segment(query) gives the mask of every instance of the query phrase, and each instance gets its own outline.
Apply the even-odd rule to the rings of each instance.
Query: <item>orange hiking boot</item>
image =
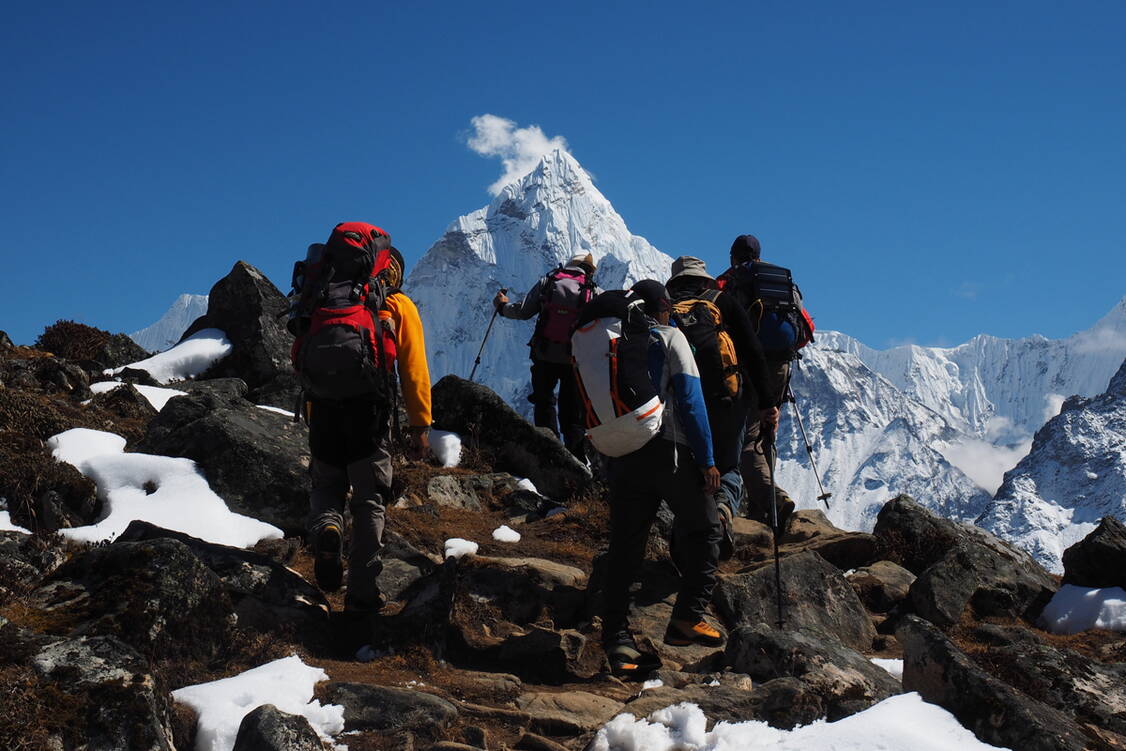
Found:
[[[688,646],[694,644],[699,644],[707,646],[721,646],[725,640],[723,634],[705,620],[701,619],[696,623],[678,620],[671,620],[664,635],[664,643],[673,646]]]

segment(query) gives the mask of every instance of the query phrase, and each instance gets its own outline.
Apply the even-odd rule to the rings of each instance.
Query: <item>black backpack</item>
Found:
[[[812,325],[803,309],[801,291],[793,281],[790,269],[756,260],[735,266],[725,276],[724,291],[734,294],[739,303],[747,310],[764,351],[768,356],[792,359],[797,356],[797,351],[813,340]]]
[[[671,318],[689,341],[700,373],[701,385],[708,400],[732,400],[738,398],[742,388],[742,378],[733,339],[725,326],[717,301],[721,292],[716,289],[706,289],[699,291],[685,292],[674,295]]]

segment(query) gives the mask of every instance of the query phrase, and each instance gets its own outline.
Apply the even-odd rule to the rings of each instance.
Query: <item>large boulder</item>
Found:
[[[837,637],[842,643],[857,650],[869,650],[876,635],[875,626],[853,588],[838,569],[816,553],[806,552],[783,558],[780,562],[783,598],[783,620],[786,628],[795,630],[814,628]],[[777,595],[774,566],[762,566],[751,572],[730,575],[720,574],[713,598],[721,614],[731,625],[777,624]]]
[[[887,672],[856,651],[841,644],[836,638],[815,630],[778,630],[762,623],[740,626],[728,638],[725,661],[733,670],[763,681],[778,677],[793,677],[802,680],[821,698],[829,720],[834,721],[863,710],[884,699],[901,691],[899,683]]]
[[[433,386],[432,393],[434,421],[436,427],[458,433],[467,445],[481,451],[487,464],[498,470],[530,479],[541,493],[559,502],[585,489],[592,480],[591,472],[581,463],[555,438],[531,425],[488,387],[448,374]]]
[[[243,549],[207,542],[179,532],[164,529],[142,521],[133,521],[118,538],[116,542],[136,542],[166,540],[176,540],[185,546],[220,579],[231,602],[240,629],[274,633],[295,638],[305,643],[315,642],[322,639],[328,625],[329,605],[322,593],[293,570],[266,555]]]
[[[229,274],[215,284],[209,292],[207,313],[189,326],[181,339],[186,339],[204,329],[215,328],[223,331],[232,346],[232,351],[204,374],[203,378],[236,377],[247,382],[252,402],[292,409],[299,390],[289,358],[293,338],[285,328],[285,314],[288,308],[287,298],[257,269],[243,261],[237,261]]]
[[[14,595],[27,593],[35,588],[44,578],[52,573],[65,561],[67,554],[60,544],[52,544],[50,538],[30,535],[18,532],[0,531],[0,599],[6,599]]]
[[[173,398],[150,424],[146,435],[136,449],[141,452],[166,456],[185,457],[195,461],[216,494],[223,498],[231,510],[275,525],[290,533],[302,533],[307,515],[310,481],[308,476],[309,454],[306,427],[283,415],[258,407],[244,399],[229,395],[197,393]]]
[[[898,562],[917,576],[909,591],[908,602],[914,612],[942,627],[957,623],[968,606],[978,618],[997,617],[1035,619],[1057,589],[1054,579],[1028,554],[1004,542],[982,529],[940,518],[905,496],[900,496],[887,503],[879,513],[874,533],[887,560]]]
[[[917,577],[905,568],[889,561],[878,561],[868,566],[859,568],[845,575],[856,590],[861,599],[870,611],[878,613],[888,612],[906,598],[912,585]]]
[[[11,748],[85,748],[112,751],[170,751],[174,748],[168,692],[159,688],[144,658],[135,650],[112,636],[84,636],[68,638],[38,634],[21,628],[0,617],[0,644],[4,644],[0,661],[5,677],[4,704],[9,710],[0,717],[0,738],[14,740],[13,733],[26,745],[12,745]],[[21,726],[18,731],[8,723]]]
[[[71,636],[114,636],[149,658],[211,660],[221,653],[235,639],[233,605],[221,580],[192,553],[188,546],[174,539],[156,539],[139,542],[116,542],[75,555],[27,597],[29,605],[53,618],[72,622]]]
[[[1126,588],[1126,524],[1112,516],[1105,516],[1098,527],[1083,539],[1065,550],[1062,557],[1064,568],[1063,583],[1092,588],[1119,587]]]
[[[242,718],[232,751],[324,751],[324,746],[316,732],[304,717],[283,712],[273,705],[267,704],[256,708]]]
[[[907,691],[916,691],[927,701],[938,705],[950,712],[981,741],[1006,748],[1028,751],[1078,751],[1095,747],[1069,715],[1032,698],[992,676],[977,666],[933,625],[915,616],[907,616],[900,622],[896,636],[904,651],[903,689]]]

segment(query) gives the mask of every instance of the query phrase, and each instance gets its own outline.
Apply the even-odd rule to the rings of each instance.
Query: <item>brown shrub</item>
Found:
[[[0,495],[6,498],[13,521],[34,531],[40,530],[47,521],[40,519],[39,501],[47,493],[53,491],[61,503],[85,522],[91,522],[98,511],[96,488],[93,482],[79,473],[73,466],[58,461],[49,454],[44,444],[36,438],[11,431],[0,431]],[[0,397],[6,393],[0,390]]]
[[[110,332],[68,320],[59,320],[45,329],[35,342],[36,347],[69,360],[93,360],[106,344],[110,336]]]

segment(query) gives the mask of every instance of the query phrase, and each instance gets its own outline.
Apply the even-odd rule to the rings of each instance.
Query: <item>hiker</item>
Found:
[[[703,260],[690,256],[681,256],[672,262],[671,276],[666,286],[673,304],[672,321],[685,335],[691,345],[700,376],[711,431],[713,455],[721,477],[721,486],[716,498],[721,526],[720,559],[725,561],[734,554],[733,518],[740,512],[743,481],[739,470],[749,403],[757,405],[756,395],[769,393],[766,364],[762,349],[747,313],[731,295],[718,289],[716,280],[708,274]],[[777,408],[770,408],[755,414],[753,420],[777,421]]]
[[[761,261],[761,244],[752,234],[737,236],[730,249],[731,267],[717,278],[721,289],[732,294],[747,311],[766,358],[767,387],[750,395],[748,407],[752,414],[757,409],[763,416],[762,420],[747,420],[741,460],[741,471],[747,498],[746,516],[767,524],[771,523],[775,488],[777,494],[778,526],[783,532],[796,505],[786,492],[772,483],[771,463],[779,412],[791,376],[791,362],[799,357],[797,350],[813,339],[813,323],[801,302],[800,290],[793,283],[789,270]]]
[[[536,426],[548,428],[581,461],[586,462],[582,414],[571,364],[571,332],[583,306],[601,291],[594,284],[595,263],[590,253],[574,255],[569,261],[539,279],[520,303],[510,302],[506,294],[498,292],[493,302],[498,313],[505,318],[526,320],[538,315],[534,333],[528,344],[531,349],[531,393],[528,398],[533,405],[533,421]],[[558,384],[559,398],[554,395]]]
[[[664,285],[654,280],[642,280],[627,291],[610,291],[597,296],[583,311],[572,339],[579,385],[587,415],[588,434],[594,447],[607,456],[610,512],[610,532],[602,627],[603,645],[615,675],[640,676],[660,666],[660,658],[639,652],[628,625],[629,592],[644,554],[649,530],[663,499],[673,511],[681,585],[663,641],[675,646],[723,644],[724,636],[704,618],[715,582],[720,531],[714,496],[721,483],[712,453],[712,442],[698,371],[688,342],[680,331],[668,325],[672,305]]]
[[[397,413],[397,392],[393,369],[396,365],[409,427],[411,456],[422,459],[429,450],[431,395],[422,324],[415,304],[398,289],[403,280],[403,259],[382,229],[363,222],[338,223],[325,245],[313,245],[301,271],[297,310],[291,330],[298,335],[293,348],[293,362],[301,381],[304,415],[309,428],[311,491],[307,534],[315,556],[314,572],[317,584],[325,591],[336,591],[342,585],[345,501],[352,516],[352,531],[349,543],[345,612],[360,615],[378,612],[383,602],[377,579],[382,569],[381,553],[386,504],[392,500],[391,424]]]

